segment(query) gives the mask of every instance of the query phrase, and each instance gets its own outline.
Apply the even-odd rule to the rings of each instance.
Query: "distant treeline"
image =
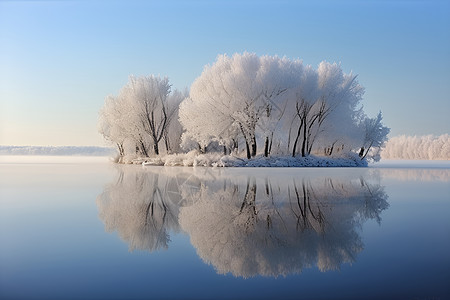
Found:
[[[416,136],[409,136],[403,135],[391,138],[387,142],[384,149],[382,150],[381,155],[382,159],[412,159],[435,160],[450,160],[450,134],[444,134],[439,136],[432,135]]]
[[[59,156],[57,155],[66,156],[111,156],[115,154],[115,149],[108,147],[86,146],[0,146],[0,155],[36,155]]]

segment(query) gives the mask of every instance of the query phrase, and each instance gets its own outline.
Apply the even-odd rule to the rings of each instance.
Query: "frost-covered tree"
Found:
[[[299,60],[292,60],[285,58],[280,58],[276,56],[263,56],[261,59],[262,68],[265,72],[263,91],[262,95],[265,107],[265,109],[259,121],[258,128],[259,136],[264,140],[264,156],[268,157],[271,152],[275,142],[279,152],[282,144],[286,143],[287,135],[282,133],[283,122],[286,117],[289,106],[290,96],[289,92],[297,85],[303,72],[303,63]]]
[[[153,76],[145,77],[137,77],[131,76],[129,82],[122,91],[129,102],[130,106],[134,112],[134,120],[136,127],[141,129],[142,133],[148,135],[151,139],[152,146],[155,154],[159,156],[159,143],[163,138],[171,119],[174,115],[175,109],[168,106],[168,99],[171,89],[168,78],[161,78]],[[145,155],[148,156],[148,151],[143,143],[142,145]]]
[[[181,143],[181,137],[183,132],[183,128],[179,120],[179,107],[182,100],[188,96],[188,91],[186,90],[182,92],[175,89],[168,97],[168,106],[171,112],[170,117],[168,120],[168,123],[164,130],[163,136],[166,153],[176,153],[181,151],[180,145]]]
[[[139,77],[131,76],[128,83],[121,89],[118,95],[108,97],[100,113],[99,130],[107,140],[115,144],[121,157],[130,154],[147,157],[153,154],[158,155],[162,152],[168,154],[197,148],[202,153],[209,151],[239,154],[244,152],[248,159],[260,155],[278,154],[304,157],[311,154],[328,155],[347,155],[356,156],[359,151],[362,159],[375,159],[386,138],[389,129],[381,124],[381,114],[372,120],[363,113],[361,102],[365,89],[357,82],[357,75],[344,73],[340,65],[335,63],[321,62],[316,69],[299,61],[275,56],[260,56],[247,52],[231,56],[219,55],[214,63],[205,67],[201,75],[194,81],[189,92],[172,91],[168,79],[155,76]]]
[[[390,138],[387,142],[385,147],[382,151],[381,155],[383,159],[415,159],[438,160],[450,160],[450,134],[443,134],[438,136],[433,135],[415,136],[409,136],[403,135]]]
[[[99,116],[98,129],[105,139],[112,143],[116,145],[120,157],[124,157],[125,151],[124,144],[128,137],[128,129],[124,126],[123,113],[125,110],[125,106],[124,102],[122,98],[117,98],[112,96],[108,96],[105,100],[105,104],[99,112]]]
[[[312,151],[314,145],[318,142],[323,148],[328,146],[328,154],[332,153],[335,144],[339,142],[343,144],[349,140],[349,135],[356,135],[356,122],[360,113],[360,103],[364,90],[357,81],[355,75],[343,73],[340,65],[321,62],[317,70],[308,66],[296,88],[294,99],[295,108],[291,110],[295,112],[291,127],[290,140],[292,140],[292,148],[291,152],[294,157],[298,151],[303,156],[309,155]],[[292,130],[294,124],[295,130]]]
[[[105,103],[100,112],[99,127],[100,133],[108,140],[116,144],[119,150],[119,156],[136,153],[142,156],[149,156],[152,149],[154,154],[159,155],[161,151],[160,143],[164,143],[166,154],[175,151],[179,151],[179,146],[182,129],[178,119],[178,109],[180,101],[185,98],[186,94],[175,90],[171,93],[171,87],[167,77],[163,78],[153,76],[139,77],[130,76],[128,83],[122,88],[117,96],[110,96],[106,98]]]
[[[382,115],[381,110],[375,118],[365,117],[361,124],[362,128],[363,137],[362,144],[359,154],[362,160],[367,156],[370,152],[370,158],[376,161],[380,161],[380,153],[381,149],[384,145],[387,140],[387,136],[391,130],[382,124]]]
[[[311,153],[316,145],[330,155],[333,151],[334,145],[339,144],[341,151],[346,146],[346,151],[354,151],[358,146],[358,125],[362,111],[360,104],[364,90],[352,73],[346,75],[339,64],[323,62],[315,69],[308,65],[304,67],[302,61],[270,56],[259,56],[251,53],[235,54],[231,57],[224,55],[219,56],[214,64],[206,67],[201,75],[192,85],[189,98],[185,99],[180,108],[180,120],[186,130],[184,136],[186,140],[193,140],[203,147],[214,141],[224,145],[237,145],[236,140],[243,139],[248,159],[257,155],[258,145],[263,146],[265,157],[271,153],[273,143],[276,141],[278,153],[306,156]]]
[[[218,56],[217,61],[211,66],[206,66],[203,72],[192,85],[189,98],[184,101],[180,108],[180,120],[186,130],[186,136],[205,146],[214,141],[224,145],[236,145],[238,136],[243,138],[245,145],[246,153],[248,158],[256,156],[258,132],[265,141],[265,152],[268,156],[271,137],[285,110],[282,96],[287,90],[289,77],[286,71],[293,62],[286,59],[266,56],[261,57],[251,53],[242,54],[236,54],[231,57],[224,55]]]
[[[199,105],[193,101],[191,97],[187,97],[180,105],[179,112],[179,119],[185,130],[182,137],[182,143],[185,148],[191,148],[190,145],[195,144],[203,153],[211,142],[215,141],[232,148],[233,140],[237,140],[237,128],[228,114],[228,109],[219,104],[215,107],[212,102],[207,102],[203,105]]]

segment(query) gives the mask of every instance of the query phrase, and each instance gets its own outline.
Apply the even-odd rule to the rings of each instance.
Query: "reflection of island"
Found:
[[[226,180],[219,185],[204,185],[194,197],[199,199],[191,206],[181,208],[179,220],[182,228],[189,233],[192,243],[197,249],[199,255],[205,262],[213,264],[219,273],[231,273],[236,276],[247,277],[257,275],[275,276],[301,272],[303,268],[317,264],[318,268],[323,271],[337,269],[344,262],[352,263],[364,246],[357,231],[365,220],[372,218],[379,220],[381,211],[387,208],[386,195],[379,185],[368,185],[363,178],[357,181],[348,181],[328,177],[309,179],[311,178],[293,178],[288,182],[274,184],[270,179],[261,180],[249,178],[244,186]]]
[[[368,182],[367,171],[350,171],[344,174],[337,172],[319,172],[312,175],[303,171],[281,176],[243,174],[235,171],[208,171],[206,175],[192,169],[184,169],[174,174],[164,174],[163,169],[153,168],[145,170],[122,171],[119,182],[106,188],[97,200],[101,218],[109,231],[117,230],[122,239],[130,243],[130,248],[154,250],[167,247],[170,231],[178,231],[181,227],[189,236],[200,257],[207,263],[213,265],[219,274],[231,273],[236,276],[250,277],[255,275],[276,276],[298,273],[304,268],[316,265],[322,271],[338,269],[343,263],[352,263],[364,247],[358,231],[366,220],[373,219],[380,222],[380,213],[388,207],[387,196],[382,187],[375,181]]]

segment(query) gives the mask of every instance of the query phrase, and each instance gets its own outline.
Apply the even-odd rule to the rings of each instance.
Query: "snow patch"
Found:
[[[350,154],[343,157],[320,157],[311,155],[306,157],[276,156],[266,157],[260,156],[250,159],[237,157],[232,155],[222,155],[218,153],[200,154],[195,150],[185,154],[175,154],[154,158],[140,158],[132,160],[130,163],[137,164],[141,164],[144,166],[183,166],[194,167],[198,166],[209,167],[367,167],[367,162],[361,159],[355,154]]]

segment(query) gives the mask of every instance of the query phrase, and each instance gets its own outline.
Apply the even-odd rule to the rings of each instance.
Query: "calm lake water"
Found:
[[[368,168],[227,169],[124,166],[113,165],[104,159],[42,158],[0,159],[0,299],[323,299],[450,299],[450,163],[387,163]]]

